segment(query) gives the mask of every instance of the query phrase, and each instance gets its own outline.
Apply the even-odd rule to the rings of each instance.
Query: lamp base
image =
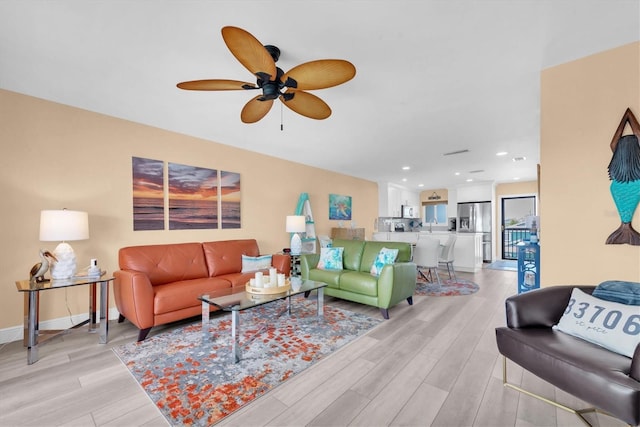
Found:
[[[302,245],[301,239],[298,233],[293,233],[290,244],[291,254],[294,255],[301,255]]]
[[[77,270],[77,263],[75,254],[71,246],[65,242],[61,242],[55,249],[53,253],[58,261],[51,262],[50,273],[52,279],[68,279],[74,276]]]

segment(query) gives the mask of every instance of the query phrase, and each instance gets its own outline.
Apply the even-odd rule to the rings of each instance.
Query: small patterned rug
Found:
[[[231,317],[229,313],[212,314],[205,340],[200,321],[147,339],[117,347],[113,350],[171,425],[207,426],[215,423],[328,355],[378,325],[383,320],[325,305],[323,322],[316,317],[316,301],[313,297],[308,300],[300,296],[293,298],[291,317],[285,314],[278,318],[276,314],[285,308],[285,300],[244,311],[240,314],[240,325],[242,349],[242,360],[236,364],[231,362]]]
[[[517,271],[517,261],[515,260],[498,260],[485,266],[485,268],[489,269],[509,271]]]
[[[444,279],[441,274],[441,283],[425,281],[421,276],[418,276],[416,286],[415,295],[432,296],[460,296],[473,294],[479,290],[479,285],[471,281],[459,278],[455,280],[449,279]]]

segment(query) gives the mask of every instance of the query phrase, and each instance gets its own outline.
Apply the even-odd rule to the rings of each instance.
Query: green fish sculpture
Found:
[[[631,223],[636,209],[640,201],[640,144],[638,138],[640,134],[640,125],[630,109],[627,109],[611,143],[611,148],[613,152],[612,158],[608,167],[609,177],[611,181],[610,190],[621,220],[621,226],[607,238],[606,244],[623,244],[640,245],[640,234],[633,227]],[[634,134],[622,136],[623,131],[628,121]]]

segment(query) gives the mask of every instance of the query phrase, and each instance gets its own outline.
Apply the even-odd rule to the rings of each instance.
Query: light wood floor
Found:
[[[220,425],[323,426],[582,426],[581,422],[573,415],[503,387],[501,361],[495,345],[494,327],[504,324],[504,298],[516,292],[516,272],[485,269],[475,275],[460,273],[459,277],[474,280],[481,286],[475,295],[458,297],[416,297],[413,307],[403,302],[390,310],[391,319],[225,419]],[[159,426],[168,424],[109,348],[134,340],[138,331],[128,323],[110,322],[109,345],[97,344],[97,336],[80,329],[52,340],[40,347],[40,361],[30,367],[26,363],[26,351],[19,341],[0,346],[0,426],[72,426]],[[589,406],[510,363],[509,378],[513,382],[574,407]],[[379,317],[378,309],[329,298],[327,303]],[[589,421],[602,426],[623,426],[622,422],[603,416],[594,416]],[[163,328],[153,328],[151,334],[161,333]]]

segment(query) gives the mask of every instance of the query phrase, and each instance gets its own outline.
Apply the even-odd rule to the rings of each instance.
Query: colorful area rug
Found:
[[[517,261],[515,260],[499,260],[489,264],[484,268],[498,270],[513,271],[517,271]]]
[[[207,426],[215,423],[371,329],[383,320],[325,305],[323,322],[316,317],[316,301],[294,296],[292,315],[278,318],[276,313],[284,309],[286,303],[282,301],[245,311],[240,314],[240,328],[242,335],[242,359],[238,364],[231,363],[231,316],[227,313],[216,315],[211,319],[205,341],[200,321],[157,336],[153,336],[140,343],[130,343],[113,349],[171,425]],[[266,321],[266,328],[260,330]]]
[[[432,296],[460,296],[473,294],[479,290],[479,285],[471,281],[459,278],[455,280],[449,279],[444,279],[441,274],[441,283],[436,282],[427,282],[420,276],[418,277],[416,286],[415,295]]]

